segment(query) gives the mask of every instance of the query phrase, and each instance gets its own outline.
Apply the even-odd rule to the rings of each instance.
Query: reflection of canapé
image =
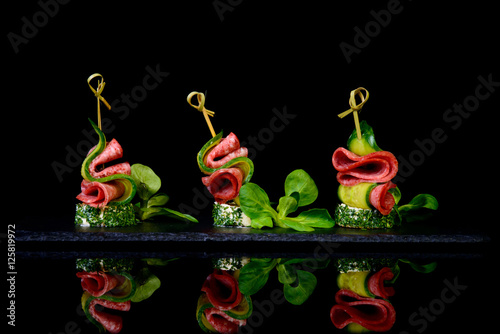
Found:
[[[214,261],[214,269],[212,273],[208,275],[201,288],[202,292],[198,300],[196,315],[198,323],[201,329],[206,332],[221,333],[237,333],[240,327],[246,325],[247,319],[252,313],[252,301],[249,295],[241,293],[238,282],[239,270],[244,264],[248,263],[248,259],[230,258],[222,258]]]
[[[78,271],[76,275],[81,281],[81,286],[84,291],[81,300],[81,306],[88,320],[98,328],[100,332],[104,330],[113,333],[119,333],[123,328],[123,319],[121,315],[117,315],[115,311],[129,311],[131,307],[131,302],[139,302],[150,297],[156,289],[160,286],[160,282],[158,278],[148,270],[148,264],[153,264],[157,265],[158,262],[153,259],[149,259],[141,262],[142,270],[139,271],[135,277],[130,273],[133,271],[134,263],[134,259],[110,259],[106,258],[102,259],[77,259],[76,266]]]

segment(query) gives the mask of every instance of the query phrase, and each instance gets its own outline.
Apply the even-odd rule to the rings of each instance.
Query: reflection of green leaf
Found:
[[[317,284],[317,280],[315,276],[311,273],[303,270],[296,270],[297,277],[296,278],[296,282],[293,284],[284,284],[284,294],[286,299],[292,304],[296,305],[300,305],[304,303],[309,297],[313,292]]]
[[[437,262],[432,262],[424,265],[418,264],[407,259],[399,259],[400,262],[406,263],[410,265],[414,270],[420,273],[429,273],[433,271],[434,271],[437,266]]]
[[[240,290],[242,294],[250,295],[254,294],[262,288],[266,283],[269,277],[269,272],[275,267],[278,262],[278,259],[264,259],[260,261],[255,261],[253,260],[240,269],[240,274],[238,280]]]
[[[292,265],[288,264],[280,264],[277,266],[278,274],[278,280],[283,284],[292,284],[297,278],[297,271]]]
[[[160,258],[146,258],[148,259],[143,259],[148,265],[159,266],[164,266],[168,263],[175,260],[178,260],[179,258],[166,259]]]
[[[135,293],[131,300],[133,302],[139,302],[144,300],[148,298],[160,287],[161,283],[158,277],[150,272],[148,268],[142,268],[138,274],[136,281],[138,285]]]

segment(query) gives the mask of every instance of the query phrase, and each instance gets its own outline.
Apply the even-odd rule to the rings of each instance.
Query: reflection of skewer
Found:
[[[199,92],[193,91],[187,97],[187,101],[189,105],[197,109],[198,111],[203,112],[204,117],[212,135],[212,137],[213,137],[217,136],[210,121],[209,116],[212,117],[214,116],[214,112],[209,110],[205,108],[205,94]],[[195,96],[196,94],[198,101],[198,105],[193,105],[191,101],[193,96]]]

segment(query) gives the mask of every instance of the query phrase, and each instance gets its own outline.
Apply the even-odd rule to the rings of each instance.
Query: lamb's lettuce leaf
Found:
[[[438,203],[437,199],[433,196],[429,194],[420,194],[416,196],[407,204],[397,207],[397,210],[400,216],[409,222],[428,219],[432,215],[432,211],[428,210],[438,210]]]
[[[295,217],[289,217],[289,214],[296,212],[299,207],[311,204],[317,199],[318,194],[318,190],[312,178],[303,170],[299,169],[292,172],[288,175],[285,181],[285,195],[280,198],[277,208],[274,209],[266,192],[256,184],[250,182],[243,185],[240,190],[239,200],[241,209],[251,220],[251,227],[259,229],[266,227],[272,227],[276,226],[286,228],[291,228],[297,231],[306,232],[314,231],[314,228],[330,228],[334,226],[334,222],[327,209],[312,209],[300,213]]]
[[[137,192],[140,202],[136,203],[134,206],[137,218],[143,221],[156,216],[166,216],[171,218],[193,222],[198,222],[198,220],[190,215],[180,213],[180,212],[167,208],[165,206],[169,200],[169,196],[164,193],[157,193],[161,186],[161,180],[150,167],[140,164],[135,164],[131,166],[131,175],[137,186]]]

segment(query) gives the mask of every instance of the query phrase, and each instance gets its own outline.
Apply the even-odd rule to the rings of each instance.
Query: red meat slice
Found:
[[[102,183],[100,182],[91,182],[83,180],[81,184],[81,192],[76,198],[84,203],[94,207],[104,207],[111,201],[122,196],[125,190],[124,186],[121,182],[116,180]]]
[[[123,150],[120,144],[113,138],[106,146],[102,152],[90,163],[89,167],[89,171],[92,177],[97,178],[102,178],[111,175],[118,174],[122,174],[131,175],[131,168],[129,163],[125,162],[113,165],[105,168],[97,172],[98,166],[99,166],[117,159],[123,157]],[[94,149],[91,149],[90,153]]]
[[[218,203],[224,203],[237,197],[241,188],[243,179],[243,175],[242,171],[238,168],[228,168],[226,169],[220,169],[211,174],[210,176],[202,177],[202,182],[208,189]]]
[[[109,291],[113,289],[118,285],[119,281],[114,275],[103,272],[79,272],[75,275],[81,279],[81,285],[84,290],[88,292],[95,297],[99,297],[103,295]]]
[[[219,310],[223,311],[230,310],[239,305],[243,297],[239,289],[237,280],[231,275],[225,271],[215,269],[213,273],[208,276],[203,285],[201,291],[205,292],[210,303]]]
[[[381,332],[388,331],[394,325],[396,315],[394,307],[388,301],[381,299],[362,297],[350,290],[343,289],[336,292],[335,299],[337,304],[333,306],[330,312],[330,318],[335,327],[341,329],[351,323],[356,323],[369,330]]]
[[[394,295],[395,291],[393,287],[386,287],[384,284],[385,281],[389,281],[393,279],[394,275],[389,267],[384,267],[370,277],[368,283],[368,287],[371,292],[377,296],[386,299]]]
[[[89,311],[92,317],[102,325],[108,332],[113,333],[118,333],[122,330],[123,326],[123,321],[121,316],[107,313],[102,311],[96,310],[96,305],[98,304],[106,308],[121,311],[130,311],[131,301],[121,302],[114,302],[102,299],[93,299],[90,303],[89,307]]]
[[[238,333],[239,326],[246,326],[246,319],[241,320],[235,319],[231,317],[222,311],[215,308],[207,308],[204,312],[207,320],[218,333]]]
[[[392,153],[385,151],[378,151],[362,156],[360,156],[344,148],[340,147],[333,153],[332,160],[334,168],[338,171],[337,175],[337,179],[339,183],[345,186],[353,186],[362,182],[374,182],[381,183],[389,181],[396,176],[398,169],[398,161]]]
[[[231,132],[227,137],[223,139],[220,143],[211,150],[207,156],[206,166],[210,168],[219,168],[231,160],[238,157],[248,157],[248,152],[247,148],[243,147],[240,148],[240,143],[238,139],[235,134]]]
[[[392,194],[388,192],[389,189],[397,187],[396,185],[390,181],[383,184],[377,186],[371,191],[370,196],[370,203],[379,211],[384,215],[388,215],[393,208],[395,204],[395,200]]]

